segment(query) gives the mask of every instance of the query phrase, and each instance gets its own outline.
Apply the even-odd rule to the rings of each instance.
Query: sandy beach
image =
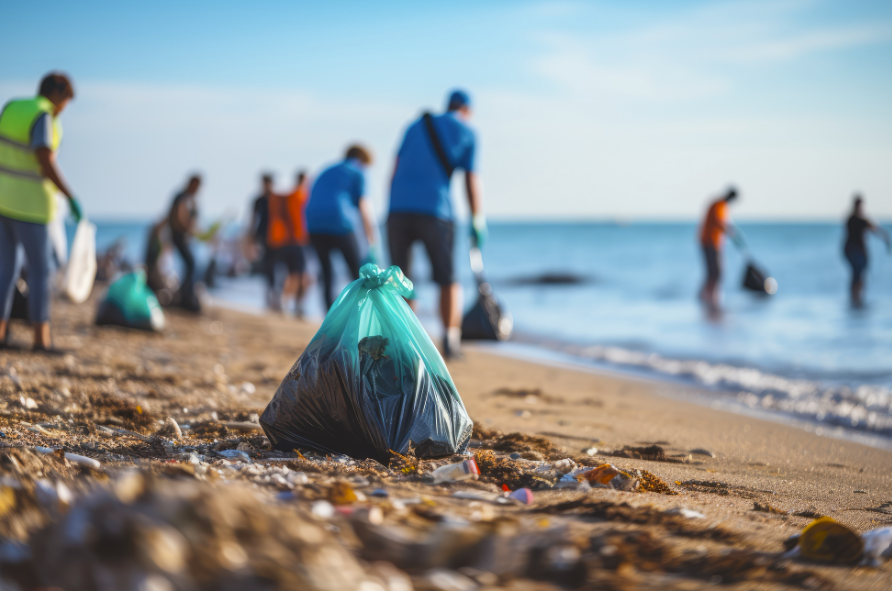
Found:
[[[153,478],[142,485],[156,491],[186,480],[219,494],[236,489],[277,511],[317,523],[351,555],[360,556],[357,568],[383,589],[399,589],[380,572],[382,559],[409,573],[415,589],[451,589],[431,569],[444,569],[477,588],[549,589],[562,587],[624,589],[694,589],[718,584],[732,589],[885,589],[892,585],[892,567],[829,566],[781,558],[784,540],[800,531],[818,515],[828,515],[859,533],[892,523],[892,453],[678,400],[684,386],[606,375],[505,357],[473,349],[448,367],[476,427],[472,450],[478,454],[481,480],[433,485],[428,473],[446,460],[427,462],[397,457],[390,467],[271,451],[262,433],[251,425],[315,332],[316,326],[287,317],[250,315],[216,306],[200,317],[168,312],[168,329],[161,335],[93,325],[95,302],[77,307],[58,301],[53,318],[57,345],[70,353],[59,357],[38,356],[26,350],[0,352],[0,464],[4,488],[16,488],[16,503],[0,505],[0,533],[6,540],[31,543],[31,557],[14,569],[10,552],[0,552],[0,560],[23,590],[40,560],[35,544],[52,543],[34,533],[64,519],[65,510],[46,509],[24,497],[38,493],[37,478],[66,482],[74,498],[56,500],[67,507],[135,469]],[[416,546],[423,534],[459,520],[488,541],[499,524],[510,523],[514,533],[497,539],[558,539],[569,548],[565,563],[524,554],[532,567],[502,566],[487,569],[455,552],[440,565],[442,549],[426,553],[428,563],[393,554],[402,539],[382,533],[388,527],[411,528]],[[610,463],[640,477],[650,491],[552,489],[549,478],[533,479],[535,462],[553,462],[570,457],[578,466]],[[533,488],[533,505],[495,502],[503,484]],[[29,451],[36,447],[53,448],[100,461],[99,470],[54,454]],[[321,499],[331,500],[338,510],[331,516],[309,511]],[[14,323],[13,339],[24,348],[30,341],[28,328]],[[225,457],[218,452],[239,449],[249,456]],[[337,495],[343,483],[352,483],[342,504]],[[168,419],[174,419],[183,434],[178,438]],[[275,464],[277,477],[260,467]],[[690,518],[681,508],[703,514]],[[29,474],[30,461],[40,473]]]

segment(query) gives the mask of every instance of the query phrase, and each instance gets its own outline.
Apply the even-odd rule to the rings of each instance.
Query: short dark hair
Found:
[[[863,198],[860,193],[855,193],[853,197],[853,207],[856,208],[861,205],[863,204]]]
[[[63,98],[74,99],[74,91],[72,83],[66,74],[59,72],[51,72],[41,80],[38,94],[47,98],[54,94],[61,94]]]
[[[726,192],[725,199],[727,201],[733,200],[738,197],[738,193],[736,187],[732,186],[729,186]]]
[[[306,171],[302,170],[298,172],[297,177],[298,182],[300,182],[304,180],[307,176]]]
[[[265,183],[272,183],[273,181],[273,175],[270,173],[263,173],[261,177],[262,182]]]
[[[202,177],[198,174],[192,174],[188,179],[187,184],[198,183],[202,182]]]
[[[368,149],[361,145],[357,144],[353,144],[346,150],[345,159],[356,159],[366,165],[370,164],[372,161],[372,154]]]

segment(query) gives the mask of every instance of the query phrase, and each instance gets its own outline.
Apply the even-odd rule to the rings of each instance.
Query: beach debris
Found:
[[[234,431],[243,432],[247,432],[262,431],[262,428],[260,424],[256,422],[236,421],[222,421],[221,425]]]
[[[81,455],[67,452],[63,452],[63,457],[71,463],[82,465],[97,470],[101,469],[101,463],[97,460]],[[35,446],[35,450],[44,454],[52,454],[58,451],[54,448]]]
[[[586,455],[590,456],[594,456],[598,454],[598,448],[593,446],[585,450],[584,451]]]
[[[507,495],[507,499],[508,498],[518,501],[522,504],[529,505],[533,504],[534,500],[533,492],[528,488],[524,487],[516,490]]]
[[[892,558],[892,527],[884,527],[865,532],[860,535],[863,542],[863,563],[870,566],[879,566],[879,558]]]
[[[95,470],[100,470],[102,467],[101,463],[97,460],[82,455],[65,452],[63,457],[70,462],[81,465],[86,466]]]
[[[786,511],[776,508],[767,503],[759,503],[757,500],[753,505],[753,510],[758,512],[762,512],[776,514],[786,515],[788,513]]]
[[[446,482],[469,480],[476,480],[480,474],[480,470],[474,458],[473,457],[459,463],[443,465],[432,472],[434,484]]]
[[[260,580],[275,581],[278,588],[330,591],[367,589],[364,583],[369,580],[362,566],[329,532],[299,512],[261,503],[246,489],[237,486],[219,490],[198,481],[174,480],[157,481],[151,478],[142,480],[142,489],[127,502],[104,487],[73,503],[67,513],[57,522],[34,532],[19,552],[0,550],[0,571],[6,579],[25,589],[57,587],[70,591],[107,591],[147,589],[248,589],[267,588]],[[148,587],[147,580],[156,580],[157,586]]]
[[[39,434],[47,436],[51,436],[52,434],[42,426],[38,424],[39,425],[33,425],[27,428],[28,430]]]
[[[712,452],[702,448],[696,448],[689,451],[690,454],[695,455],[705,456],[707,457],[714,458],[717,456]]]
[[[797,547],[799,556],[813,561],[834,564],[855,564],[861,558],[864,547],[864,541],[860,536],[850,529],[829,517],[821,517],[809,524],[800,534]]]
[[[329,453],[336,452],[358,459],[371,458],[383,464],[389,462],[393,451],[407,455],[411,447],[417,458],[431,458],[465,453],[471,437],[472,424],[441,356],[403,298],[412,294],[412,284],[397,266],[384,270],[367,263],[360,271],[360,278],[347,286],[327,315],[320,329],[285,377],[259,420],[274,449],[290,452],[294,448],[310,448]],[[369,334],[374,329],[382,334]]]
[[[433,569],[459,570],[469,578],[468,573],[480,571],[499,577],[529,576],[533,578],[556,581],[565,576],[567,572],[584,573],[586,569],[580,550],[568,540],[566,526],[539,526],[536,521],[520,520],[506,517],[473,521],[449,519],[439,516],[434,519],[405,518],[398,521],[372,525],[366,515],[358,513],[352,516],[350,523],[361,544],[360,556],[371,561],[387,561],[410,573],[422,576]]]
[[[352,486],[346,482],[336,482],[329,491],[329,495],[328,500],[334,505],[347,505],[355,503],[358,499],[358,497]]]
[[[438,568],[427,571],[420,579],[419,591],[474,591],[478,589],[479,585],[476,581],[457,571],[450,570],[443,568]]]
[[[664,448],[657,444],[652,444],[645,446],[624,446],[621,450],[607,451],[601,451],[602,455],[651,461],[677,463],[685,463],[688,457],[674,457],[666,455]]]
[[[478,422],[474,422],[473,437],[480,442],[480,446],[495,452],[510,453],[520,453],[523,458],[534,461],[561,459],[562,455],[560,449],[547,438],[528,434],[515,432],[506,434],[496,430],[486,428]]]
[[[244,451],[236,449],[227,449],[223,450],[217,451],[218,454],[229,459],[234,460],[239,460],[248,463],[252,463],[253,461],[249,455],[249,454]]]
[[[678,507],[666,511],[665,514],[670,515],[678,515],[685,518],[690,519],[701,519],[705,518],[705,515],[697,511],[692,510],[684,507]]]
[[[335,516],[335,507],[329,502],[325,500],[320,500],[313,503],[311,508],[311,512],[314,516],[324,520],[328,520]]]
[[[638,486],[637,490],[640,492],[649,492],[667,495],[679,495],[676,491],[672,490],[667,483],[655,475],[644,469],[632,469],[629,473],[636,478],[638,482]]]
[[[589,482],[589,484],[597,484],[606,485],[615,477],[622,473],[616,467],[609,464],[603,464],[593,469],[583,472],[576,476],[576,480],[580,481],[584,480]]]
[[[168,417],[160,429],[156,433],[156,435],[169,436],[178,440],[183,438],[183,432],[176,420],[171,417]]]

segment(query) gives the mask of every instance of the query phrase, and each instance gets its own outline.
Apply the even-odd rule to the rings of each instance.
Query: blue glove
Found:
[[[69,199],[69,207],[71,215],[76,223],[80,221],[82,217],[82,211],[78,201],[73,197]]]
[[[488,236],[488,231],[485,218],[482,214],[477,214],[472,217],[471,230],[471,237],[473,245],[481,249]]]

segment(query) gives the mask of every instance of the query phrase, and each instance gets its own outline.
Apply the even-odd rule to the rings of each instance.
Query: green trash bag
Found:
[[[332,306],[317,333],[284,379],[260,418],[260,422],[273,447],[283,451],[309,447],[323,453],[345,454],[357,459],[372,458],[386,465],[392,456],[391,450],[403,454],[412,449],[417,457],[436,457],[465,452],[471,436],[472,424],[441,356],[403,298],[413,295],[412,284],[395,265],[384,271],[373,264],[367,264],[360,269],[360,278],[346,287]]]
[[[160,331],[164,328],[165,320],[164,314],[155,295],[147,285],[146,273],[141,269],[121,276],[110,285],[106,294],[99,306],[95,324],[100,325],[115,325],[151,331]]]

